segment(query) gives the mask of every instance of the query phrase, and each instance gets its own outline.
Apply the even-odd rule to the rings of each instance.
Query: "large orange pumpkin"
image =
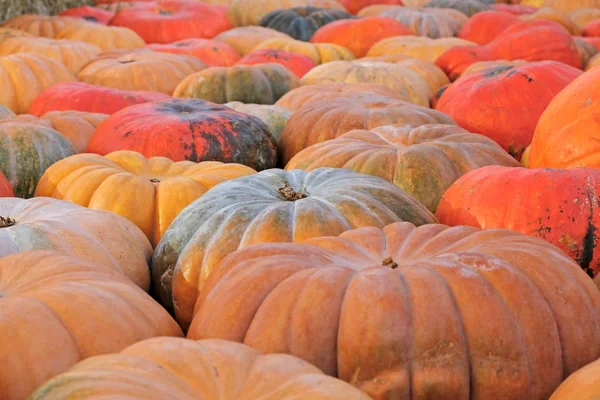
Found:
[[[326,376],[317,368],[304,361],[285,354],[263,355],[251,348],[238,343],[219,340],[207,340],[195,341],[178,338],[153,338],[133,345],[116,354],[95,357],[84,361],[46,383],[33,393],[29,400],[63,400],[85,392],[87,398],[113,397],[125,393],[130,400],[196,399],[245,400],[263,399],[358,400],[370,400],[368,396],[345,382]]]
[[[177,54],[184,54],[191,55],[196,57],[209,66],[233,66],[240,58],[238,52],[231,46],[226,43],[217,40],[213,40],[198,38],[186,39],[167,44],[153,44],[146,46],[154,51]]]
[[[35,195],[51,197],[72,202],[93,209],[110,211],[128,219],[137,225],[154,245],[158,243],[163,234],[180,211],[215,185],[230,179],[255,173],[254,169],[238,164],[226,164],[208,161],[199,163],[187,161],[174,162],[164,157],[154,157],[146,159],[142,154],[132,151],[117,151],[104,156],[93,154],[81,154],[68,157],[52,165],[41,178],[37,186]]]
[[[245,26],[243,27],[239,27],[223,32],[213,38],[216,40],[224,42],[235,48],[238,53],[243,56],[253,51],[258,45],[267,40],[278,37],[292,39],[289,36],[281,32],[272,29],[259,26]]]
[[[188,339],[220,338],[242,342],[264,353],[285,352],[309,361],[327,373],[358,386],[375,400],[420,398],[435,400],[458,399],[485,400],[494,399],[545,400],[567,375],[600,356],[600,294],[592,281],[563,252],[543,241],[508,230],[481,231],[470,227],[455,227],[433,224],[416,227],[409,223],[396,223],[381,229],[370,227],[345,232],[338,237],[312,238],[301,243],[263,244],[243,249],[225,258],[209,277],[196,304],[194,319],[188,333]]]
[[[558,62],[548,61],[526,63],[516,66],[501,66],[484,69],[479,72],[468,74],[458,79],[445,90],[434,108],[452,117],[461,127],[469,131],[486,135],[498,143],[512,155],[519,159],[525,149],[531,142],[538,120],[548,105],[555,96],[581,74],[580,70]]]
[[[429,124],[414,128],[406,125],[387,125],[370,130],[353,130],[335,139],[315,144],[299,152],[286,164],[286,169],[301,169],[309,171],[322,167],[347,168],[362,173],[378,176],[393,183],[406,191],[433,212],[446,189],[461,176],[472,170],[489,165],[519,166],[520,164],[493,141],[481,135],[471,133],[457,126],[451,125]]]
[[[533,169],[490,166],[466,174],[459,179],[446,191],[438,206],[437,215],[443,223],[451,225],[470,225],[484,229],[495,228],[506,228],[544,239],[557,246],[568,254],[591,276],[596,276],[600,270],[600,250],[595,247],[600,235],[597,230],[600,225],[600,171],[594,168],[584,168],[567,170],[557,169]],[[516,204],[507,199],[519,199]]]
[[[449,49],[454,47],[471,46],[476,45],[466,40],[452,37],[448,38],[432,39],[427,37],[411,36],[400,36],[381,40],[371,47],[367,54],[368,57],[376,57],[392,55],[403,55],[408,56],[433,63],[442,54]]]
[[[152,271],[154,290],[166,307],[173,308],[178,321],[185,330],[191,321],[195,301],[213,270],[224,257],[238,249],[258,243],[273,242],[293,242],[324,235],[337,235],[347,230],[364,226],[382,226],[397,221],[410,221],[418,225],[435,222],[433,215],[421,204],[401,189],[381,178],[357,173],[347,169],[321,168],[308,173],[300,170],[287,171],[272,169],[248,176],[231,180],[216,186],[186,208],[178,215],[164,235],[153,256]]]
[[[490,42],[498,36],[509,27],[519,22],[518,17],[510,13],[490,10],[478,13],[469,19],[463,26],[458,35],[462,39],[468,40],[479,45],[484,45]]]
[[[578,370],[566,379],[551,396],[549,400],[596,400],[600,395],[600,359],[589,364]]]
[[[3,400],[21,400],[27,398],[36,388],[49,379],[65,371],[81,360],[97,355],[117,352],[141,340],[157,336],[182,336],[179,327],[162,307],[128,279],[98,263],[49,251],[32,251],[0,258],[0,329],[4,338],[0,343],[0,390]]]
[[[122,27],[110,26],[106,26],[90,22],[83,22],[76,25],[70,25],[60,31],[56,36],[57,39],[68,39],[82,41],[96,45],[105,51],[117,49],[133,49],[145,47],[146,43],[137,33],[130,29]]]

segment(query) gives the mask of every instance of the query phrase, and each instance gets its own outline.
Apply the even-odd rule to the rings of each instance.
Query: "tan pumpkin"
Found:
[[[228,9],[228,15],[231,23],[234,27],[252,25],[260,25],[260,21],[265,15],[274,10],[298,7],[307,7],[328,8],[332,9],[345,10],[343,6],[335,0],[252,0],[251,5],[245,0],[232,0]]]
[[[292,90],[286,94],[276,102],[276,106],[282,106],[295,111],[305,104],[320,100],[332,100],[340,98],[347,98],[360,99],[377,97],[386,102],[386,98],[407,101],[409,100],[406,94],[378,84],[362,83],[351,84],[343,83],[330,83],[328,84],[319,84],[303,86]]]
[[[84,22],[77,25],[70,25],[61,30],[56,36],[57,39],[66,39],[82,41],[96,45],[105,51],[117,49],[130,49],[143,48],[146,44],[144,40],[135,32],[129,28],[113,26],[109,26],[93,23]]]
[[[327,63],[316,67],[303,76],[301,81],[303,85],[323,84],[332,83],[347,83],[351,84],[360,83],[364,83],[379,84],[401,93],[410,99],[413,103],[428,107],[430,99],[433,93],[425,79],[419,74],[411,69],[398,64],[382,62],[358,61],[336,61]]]
[[[309,57],[317,64],[321,64],[333,61],[346,60],[351,60],[355,59],[354,54],[349,50],[339,45],[327,43],[312,43],[286,38],[273,38],[263,42],[254,49],[271,49],[282,50],[305,55]]]
[[[452,37],[457,36],[461,29],[463,24],[468,20],[467,16],[455,10],[431,8],[419,8],[395,7],[384,10],[379,16],[395,19],[411,29],[418,36],[424,36],[434,38]]]
[[[260,26],[246,26],[244,27],[238,27],[221,33],[214,37],[214,40],[218,40],[226,43],[233,47],[240,55],[244,56],[252,52],[260,44],[270,39],[277,38],[292,38],[288,35],[273,29]]]
[[[154,52],[135,52],[114,58],[108,57],[99,59],[88,64],[81,70],[77,76],[80,81],[92,84],[124,90],[151,91],[171,95],[179,83],[186,77],[207,67],[205,63],[193,56]]]
[[[579,9],[568,12],[569,17],[578,27],[582,29],[588,23],[594,21],[592,20],[600,19],[600,8],[585,8],[583,9]]]
[[[63,64],[75,74],[79,72],[83,66],[94,59],[101,53],[101,49],[95,45],[79,41],[65,40],[60,40],[38,37],[21,36],[3,39],[0,43],[0,56],[21,53],[32,53],[49,57]]]
[[[156,157],[146,158],[140,153],[125,150],[111,153],[105,156],[94,154],[80,154],[65,158],[48,168],[38,183],[35,195],[65,200],[93,209],[109,211],[122,216],[133,222],[147,237],[153,245],[157,244],[168,227],[180,211],[215,185],[227,180],[256,173],[253,169],[240,164],[227,164],[211,161],[196,163],[189,161],[174,162],[164,157]]]
[[[434,39],[423,37],[400,36],[400,37],[387,38],[380,41],[371,48],[367,54],[367,57],[376,57],[388,55],[393,55],[397,54],[404,55],[434,63],[437,58],[448,49],[458,46],[473,46],[476,44],[466,40],[457,38],[446,38]]]
[[[65,371],[81,360],[98,355],[117,352],[141,340],[158,336],[182,336],[181,330],[165,310],[127,278],[93,261],[49,251],[31,251],[0,258],[0,323],[3,339],[0,344],[0,392],[3,400],[21,400],[26,398],[38,387],[49,379]]]
[[[38,36],[50,38],[56,38],[59,32],[68,27],[74,27],[86,23],[79,19],[67,17],[25,14],[14,17],[2,24],[3,28],[17,29],[28,33],[34,36]]]
[[[246,103],[235,101],[224,104],[227,107],[243,113],[252,115],[262,120],[268,127],[274,138],[278,141],[282,131],[287,121],[293,113],[293,111],[282,106]]]
[[[568,12],[580,9],[593,8],[600,8],[600,0],[543,0],[543,7],[549,7],[554,8],[563,12]]]
[[[371,130],[353,130],[335,139],[315,144],[304,149],[294,156],[286,165],[286,169],[300,169],[309,171],[322,167],[347,168],[359,172],[377,176],[393,183],[403,189],[427,207],[430,211],[435,212],[440,199],[448,187],[461,176],[472,170],[490,165],[521,166],[517,161],[492,140],[484,136],[471,133],[457,126],[436,124],[423,125],[415,128],[403,124],[382,126]]]
[[[0,56],[0,82],[2,82],[2,88],[0,91],[0,104],[5,106],[17,113],[26,113],[34,100],[38,95],[51,86],[57,83],[77,80],[67,67],[55,60],[45,56],[27,53],[19,53],[14,55]]]
[[[581,35],[581,29],[565,12],[549,7],[542,7],[534,13],[521,15],[517,18],[524,21],[538,19],[543,19],[555,22],[561,25],[567,29],[572,35],[577,36]]]

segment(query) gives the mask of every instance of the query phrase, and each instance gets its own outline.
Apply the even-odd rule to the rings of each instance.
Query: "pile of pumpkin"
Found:
[[[600,395],[600,183],[600,67],[600,0],[524,0],[513,4],[477,0],[99,0],[97,5],[72,8],[58,16],[22,15],[0,25],[0,399],[275,399],[588,400]]]

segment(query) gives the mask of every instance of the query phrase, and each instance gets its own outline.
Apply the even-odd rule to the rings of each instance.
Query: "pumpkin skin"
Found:
[[[590,8],[588,9],[581,9],[572,11],[568,13],[569,18],[575,23],[578,27],[583,29],[586,24],[590,22],[595,20],[600,19],[600,9]]]
[[[489,10],[489,6],[486,4],[478,0],[431,0],[423,7],[430,8],[453,9],[461,12],[469,17],[471,17],[476,14],[480,12]]]
[[[287,9],[301,7],[311,7],[345,11],[344,7],[337,0],[252,0],[252,7],[248,7],[247,0],[232,0],[228,9],[228,15],[232,25],[235,27],[251,25],[260,25],[261,20],[269,13],[274,10]]]
[[[256,170],[260,170],[274,167],[276,162],[276,143],[267,126],[258,118],[232,110],[224,106],[200,100],[186,99],[175,99],[131,106],[114,114],[100,125],[92,136],[88,145],[88,152],[104,155],[119,150],[131,150],[140,152],[146,157],[162,156],[175,161],[217,161],[244,164]]]
[[[496,11],[501,11],[510,13],[514,15],[521,15],[534,13],[538,8],[522,4],[510,4],[496,3],[490,5],[490,9]]]
[[[106,26],[94,23],[82,22],[76,25],[69,25],[56,34],[56,39],[64,39],[77,40],[96,45],[105,51],[117,49],[132,49],[141,48],[146,45],[145,41],[134,31],[128,28],[113,26]]]
[[[407,36],[401,36],[384,39],[376,43],[367,53],[367,57],[376,57],[390,55],[403,55],[434,63],[441,54],[454,47],[461,46],[474,46],[475,44],[466,40],[457,38],[448,38],[432,39],[427,37]]]
[[[369,396],[348,384],[325,375],[317,368],[299,359],[285,354],[263,355],[251,348],[238,343],[219,340],[192,341],[180,338],[154,338],[135,344],[116,354],[94,357],[78,364],[67,372],[56,377],[42,386],[31,395],[30,400],[56,400],[72,397],[84,390],[88,399],[97,399],[117,393],[128,393],[129,399],[162,400],[166,396],[173,399],[214,399],[231,400],[307,398],[313,400],[370,400]]]
[[[0,390],[5,400],[18,400],[26,398],[39,386],[49,379],[65,371],[82,359],[97,355],[117,352],[140,340],[157,336],[181,336],[180,329],[170,316],[150,297],[128,279],[98,263],[49,251],[34,251],[3,257],[0,261],[0,291],[4,294],[0,299],[0,327],[4,333],[4,339],[0,345],[0,355],[4,361],[0,366]]]
[[[486,45],[474,47],[460,47],[452,48],[441,54],[435,62],[439,67],[443,69],[451,80],[458,78],[467,67],[478,61],[491,61],[500,59],[509,60],[521,59],[527,61],[558,61],[576,68],[581,68],[581,59],[573,38],[565,28],[559,24],[541,19],[521,22],[512,25]],[[519,43],[519,46],[514,46],[514,43]]]
[[[402,6],[403,4],[402,0],[340,0],[340,2],[350,14],[358,14],[362,10],[370,6],[375,5],[385,5]]]
[[[279,141],[280,157],[282,165],[286,165],[292,157],[304,149],[314,144],[333,139],[355,129],[362,129],[366,130],[385,125],[398,124],[417,126],[435,123],[454,125],[454,121],[446,115],[434,110],[403,101],[377,97],[351,98],[341,98],[333,100],[322,100],[303,105],[291,116],[283,130]]]
[[[583,36],[594,37],[599,37],[600,35],[600,20],[597,19],[588,23],[583,27],[582,32]]]
[[[266,40],[279,37],[292,39],[287,35],[272,29],[259,26],[245,26],[243,27],[238,27],[221,33],[213,38],[216,40],[224,42],[235,48],[240,55],[244,56],[252,52],[260,44]]]
[[[146,46],[153,51],[177,54],[186,54],[196,57],[209,66],[231,66],[235,64],[239,61],[240,57],[236,50],[232,47],[225,43],[215,40],[196,38],[190,38],[168,44],[153,44]]]
[[[75,154],[75,149],[68,139],[53,129],[25,122],[6,120],[8,121],[0,121],[0,170],[8,180],[13,188],[16,196],[27,198],[33,196],[36,184],[43,173],[50,165],[65,157]]]
[[[419,8],[393,7],[378,14],[382,17],[388,17],[400,22],[406,26],[418,36],[424,36],[436,39],[439,38],[456,36],[467,19],[463,14],[462,21],[458,21],[446,12],[440,12],[440,10]]]
[[[71,71],[64,65],[46,56],[27,53],[20,53],[4,56],[0,56],[0,80],[3,84],[0,93],[0,104],[5,106],[17,113],[26,113],[35,98],[46,89],[59,82],[76,81],[75,77]]]
[[[16,29],[6,28],[2,26],[0,26],[0,42],[8,38],[25,36],[26,37],[32,37],[34,36],[24,31]]]
[[[294,53],[302,54],[310,57],[315,64],[322,64],[334,61],[345,60],[352,60],[355,58],[353,53],[349,50],[339,45],[327,43],[310,43],[284,38],[274,38],[265,41],[256,47],[256,50],[265,49],[269,49],[282,50]]]
[[[154,157],[146,159],[142,154],[132,151],[117,151],[104,156],[93,154],[80,154],[68,157],[52,165],[41,178],[37,186],[35,195],[55,198],[72,202],[91,209],[110,211],[131,220],[146,236],[153,246],[157,244],[169,225],[180,211],[215,185],[230,179],[255,173],[254,169],[238,164],[224,164],[219,162],[209,161],[198,163],[187,161],[174,162],[164,157]]]
[[[60,13],[59,15],[62,16],[82,19],[88,22],[92,22],[97,23],[103,25],[107,25],[114,16],[115,14],[114,12],[90,6],[81,6],[79,7],[70,8]]]
[[[493,40],[510,26],[519,22],[519,18],[513,14],[497,11],[484,11],[474,15],[465,23],[459,33],[458,37],[470,41],[479,45],[485,45]]]
[[[111,21],[111,25],[129,28],[138,33],[145,42],[166,44],[189,38],[212,38],[221,32],[232,28],[228,18],[226,8],[205,4],[201,2],[192,2],[177,0],[156,0],[152,2],[142,2],[117,12]]]
[[[588,60],[585,66],[585,71],[588,71],[600,65],[600,59],[597,55],[597,54]]]
[[[598,48],[593,44],[578,37],[574,37],[574,41],[576,45],[579,52],[581,58],[581,62],[584,67],[584,70],[588,70],[588,66],[591,60],[598,52]]]
[[[311,58],[305,55],[282,50],[268,49],[261,49],[252,52],[240,59],[237,64],[240,65],[252,65],[270,63],[275,63],[280,64],[287,68],[299,78],[301,78],[309,71],[317,65]]]
[[[451,225],[469,225],[484,229],[495,228],[506,228],[544,239],[560,248],[578,263],[585,272],[592,277],[597,275],[600,270],[600,250],[596,250],[595,245],[598,239],[596,227],[600,222],[600,211],[596,194],[600,189],[600,174],[595,168],[559,169],[546,169],[508,168],[497,166],[490,166],[469,173],[460,178],[449,188],[440,201],[437,211],[437,215],[443,223]],[[535,206],[509,211],[509,204],[504,204],[505,198],[498,193],[507,193],[524,202],[520,204],[535,204]]]
[[[563,382],[551,396],[549,400],[595,400],[600,394],[600,360],[597,360],[576,371]]]
[[[205,100],[220,104],[235,101],[240,101],[244,103],[273,104],[282,96],[290,90],[300,86],[300,81],[295,74],[280,64],[270,63],[269,64],[247,65],[238,65],[231,67],[212,67],[198,73],[190,75],[178,84],[173,93],[174,98],[192,98]]]
[[[380,98],[383,103],[388,100],[385,98],[408,101],[407,95],[383,85],[367,83],[356,83],[352,84],[340,83],[330,83],[328,84],[318,84],[303,86],[297,88],[290,91],[277,101],[275,105],[285,107],[294,111],[298,110],[301,106],[320,100],[332,100],[340,98],[365,99],[371,98],[375,96]]]
[[[278,141],[282,131],[287,121],[292,115],[293,111],[281,106],[256,104],[247,104],[240,102],[229,102],[225,104],[225,106],[243,113],[252,115],[262,120],[268,127],[274,139]]]
[[[561,25],[566,29],[573,35],[581,35],[581,30],[570,18],[566,13],[560,11],[550,7],[542,7],[534,13],[519,16],[519,19],[522,20],[543,19],[555,22]]]
[[[9,119],[13,119],[16,115],[15,113],[8,108],[4,106],[0,105],[0,120]]]
[[[18,37],[8,38],[0,42],[0,56],[2,56],[19,53],[33,53],[51,58],[64,65],[75,74],[79,72],[83,66],[97,57],[101,52],[100,48],[92,44],[76,41],[29,37],[24,36]]]
[[[480,73],[485,70],[501,67],[514,67],[522,65],[528,63],[523,60],[496,60],[494,61],[482,61],[472,64],[462,73],[461,77],[471,74]]]
[[[369,49],[376,43],[384,38],[405,35],[413,35],[412,31],[401,23],[391,18],[381,17],[366,17],[366,18],[343,20],[334,22],[322,27],[314,33],[310,41],[313,43],[333,43],[344,47],[350,50],[357,58],[365,56]]]
[[[29,108],[28,112],[39,117],[51,111],[81,111],[95,113],[112,114],[126,107],[137,104],[154,101],[171,99],[171,97],[162,93],[157,92],[139,91],[128,91],[94,85],[82,82],[67,82],[54,85],[49,88],[36,97]]]
[[[415,128],[401,124],[381,126],[372,130],[353,130],[335,139],[315,144],[299,152],[286,164],[286,169],[299,169],[310,171],[322,167],[347,168],[357,172],[377,176],[395,184],[406,191],[431,211],[435,212],[438,203],[447,188],[461,176],[472,170],[489,165],[519,166],[521,165],[493,141],[481,135],[471,133],[457,126],[436,124],[423,125]]]
[[[10,19],[2,24],[2,28],[8,28],[21,30],[34,36],[38,36],[50,38],[54,38],[58,37],[58,33],[66,28],[79,26],[84,22],[78,19],[66,17],[39,15],[25,14]]]
[[[593,282],[559,250],[543,241],[508,230],[481,231],[471,227],[455,227],[433,224],[416,227],[409,223],[396,223],[381,229],[370,227],[343,232],[339,237],[312,238],[301,243],[263,244],[243,249],[225,258],[210,276],[196,304],[194,319],[187,335],[189,339],[220,338],[242,342],[266,354],[283,351],[309,361],[326,373],[352,383],[376,400],[418,398],[441,399],[546,399],[565,377],[600,354],[598,325],[599,293]],[[237,293],[244,293],[244,301],[234,301]]]
[[[600,0],[545,0],[543,4],[546,7],[550,7],[559,10],[563,12],[569,12],[580,9],[591,8],[600,8]]]
[[[343,10],[309,7],[298,7],[287,9],[274,10],[265,15],[260,22],[260,26],[270,28],[284,33],[296,40],[309,41],[315,32],[321,27],[336,21],[345,19],[352,18],[352,15]]]
[[[14,193],[12,188],[10,184],[2,172],[0,172],[0,197],[13,197]]]
[[[517,66],[501,66],[487,69],[461,77],[447,88],[437,103],[435,108],[453,118],[462,128],[490,137],[516,158],[520,159],[525,148],[531,143],[536,126],[543,112],[554,97],[574,80],[582,74],[580,70],[558,62],[550,61],[524,63]]]
[[[302,78],[302,84],[305,85],[335,83],[339,82],[352,84],[357,83],[371,83],[384,85],[394,90],[401,92],[407,96],[411,102],[422,106],[429,107],[429,100],[432,94],[429,85],[421,75],[411,69],[395,63],[359,61],[336,61],[321,65],[313,69]]]
[[[207,67],[208,66],[197,58],[192,56],[155,52],[134,52],[114,58],[100,58],[88,64],[78,73],[77,78],[82,82],[124,90],[138,90],[158,92],[171,95],[179,83],[186,77]]]
[[[153,256],[152,273],[154,288],[164,306],[173,309],[178,321],[185,331],[191,321],[194,304],[206,281],[221,259],[236,250],[253,244],[300,241],[313,237],[325,235],[337,235],[351,228],[366,226],[381,226],[398,221],[410,221],[418,225],[435,222],[435,218],[426,208],[401,189],[381,178],[357,173],[346,169],[322,168],[309,172],[295,170],[287,171],[273,169],[222,183],[188,206],[175,219],[157,247]]]
[[[92,262],[98,263],[126,277],[142,289],[147,291],[150,285],[150,276],[148,264],[152,254],[152,247],[142,232],[131,222],[117,215],[108,212],[92,210],[67,202],[48,198],[34,198],[26,200],[18,198],[2,198],[0,202],[0,215],[3,219],[1,230],[2,246],[0,250],[0,258],[32,250],[51,250]]]

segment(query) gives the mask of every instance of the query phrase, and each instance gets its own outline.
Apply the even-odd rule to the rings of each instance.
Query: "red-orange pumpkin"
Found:
[[[469,19],[463,26],[458,36],[463,39],[467,40],[480,45],[484,45],[490,42],[498,36],[510,26],[520,21],[518,17],[510,13],[497,11],[484,11],[476,14]]]
[[[271,63],[275,63],[283,65],[292,72],[299,78],[301,78],[308,72],[318,65],[309,57],[302,54],[289,52],[284,50],[270,49],[259,49],[253,51],[240,59],[237,63],[239,65],[251,65]]]
[[[582,32],[583,36],[594,37],[599,37],[600,35],[600,19],[598,19],[590,22],[585,25]]]
[[[209,66],[232,66],[241,58],[236,50],[226,43],[220,41],[200,38],[190,38],[167,44],[151,44],[146,47],[154,51],[178,54],[187,54],[198,58]]]
[[[81,6],[79,7],[71,8],[66,10],[58,15],[63,16],[83,19],[89,22],[93,22],[98,23],[102,25],[107,25],[114,16],[116,14],[113,12],[108,10],[104,10],[96,7],[88,6]]]
[[[0,197],[13,197],[14,193],[12,188],[10,184],[2,172],[0,170]]]
[[[370,6],[375,5],[389,5],[402,6],[403,4],[402,0],[339,0],[340,4],[342,4],[347,11],[352,14],[357,14],[363,9]]]

